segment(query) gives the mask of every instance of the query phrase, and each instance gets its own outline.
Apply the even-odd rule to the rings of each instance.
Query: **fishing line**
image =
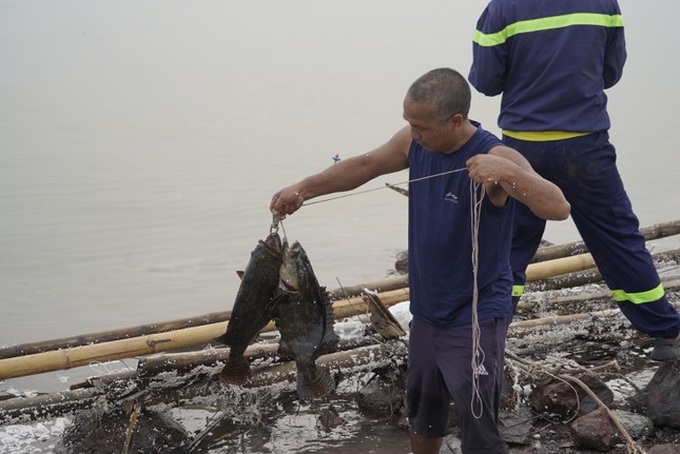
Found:
[[[311,201],[302,203],[302,206],[307,206],[320,203],[338,199],[367,193],[388,188],[387,186],[381,186],[383,187],[378,187],[335,196],[326,198],[321,200]],[[394,186],[417,182],[428,179],[446,175],[455,173],[467,170],[467,167],[456,169],[435,174],[404,181],[392,185]]]
[[[485,358],[485,354],[481,346],[481,331],[479,323],[477,310],[479,294],[478,284],[479,230],[482,204],[485,194],[484,186],[471,180],[470,181],[471,233],[473,285],[471,322],[472,344],[471,366],[472,376],[472,397],[470,405],[472,414],[476,419],[481,419],[483,412],[483,404],[479,387],[479,377]]]

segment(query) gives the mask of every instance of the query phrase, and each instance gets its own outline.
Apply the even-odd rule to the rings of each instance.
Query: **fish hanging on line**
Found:
[[[220,379],[227,384],[243,384],[251,375],[250,365],[244,354],[247,347],[271,319],[272,310],[282,300],[288,297],[279,290],[279,273],[283,259],[283,245],[280,237],[277,232],[271,232],[265,240],[260,240],[255,248],[251,253],[251,257],[241,277],[241,282],[235,300],[226,332],[216,340],[230,347],[229,356],[225,366],[219,375]]]
[[[273,310],[273,318],[281,335],[280,350],[282,356],[293,356],[296,364],[297,374],[297,393],[299,398],[304,401],[327,396],[335,390],[335,383],[331,375],[316,364],[316,359],[321,355],[335,350],[339,338],[334,331],[334,321],[331,302],[325,287],[320,286],[314,272],[310,261],[302,245],[296,241],[289,247],[285,242],[280,274],[280,289],[290,297],[276,305]]]

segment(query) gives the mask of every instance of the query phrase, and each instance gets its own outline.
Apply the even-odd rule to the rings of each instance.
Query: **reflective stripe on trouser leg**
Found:
[[[680,331],[680,315],[668,302],[663,292],[657,271],[639,228],[639,221],[634,213],[616,165],[616,151],[610,143],[606,131],[587,136],[552,142],[532,142],[518,141],[510,138],[504,139],[508,145],[519,150],[529,161],[537,172],[560,187],[571,205],[571,216],[608,287],[613,290],[620,308],[636,329],[655,337],[671,337]]]

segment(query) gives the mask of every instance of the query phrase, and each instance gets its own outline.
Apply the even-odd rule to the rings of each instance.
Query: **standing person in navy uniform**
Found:
[[[522,156],[468,118],[471,96],[469,84],[460,73],[447,67],[427,72],[411,85],[403,102],[403,117],[409,123],[383,144],[369,152],[342,160],[275,193],[270,203],[270,210],[281,218],[296,212],[306,200],[330,193],[352,190],[381,175],[409,168],[409,232],[408,236],[410,308],[413,318],[410,326],[407,383],[407,403],[411,434],[411,444],[414,454],[438,454],[448,426],[449,407],[453,400],[459,422],[462,452],[466,454],[499,454],[508,452],[496,423],[499,406],[507,327],[512,314],[510,251],[514,206],[523,203],[540,218],[560,220],[569,217],[569,205],[557,186],[540,177]]]
[[[539,174],[559,186],[572,206],[571,216],[621,311],[636,329],[654,338],[655,345],[650,357],[658,361],[680,359],[680,315],[668,301],[635,214],[616,165],[616,153],[607,133],[610,127],[605,90],[619,82],[627,56],[621,12],[617,0],[587,0],[552,2],[541,0],[491,0],[479,18],[473,40],[473,61],[468,80],[480,92],[489,96],[502,95],[498,124],[503,132],[503,142],[521,153]],[[545,221],[518,204],[511,257],[514,277],[513,295],[515,304],[523,292],[527,267],[537,250],[545,228]]]

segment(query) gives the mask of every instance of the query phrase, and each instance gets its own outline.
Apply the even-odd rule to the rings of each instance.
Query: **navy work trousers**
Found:
[[[669,303],[663,291],[658,274],[639,227],[639,221],[635,214],[616,165],[615,147],[610,143],[608,133],[604,131],[570,139],[546,142],[525,141],[503,136],[503,141],[526,157],[536,172],[559,187],[571,205],[571,216],[583,240],[593,257],[606,284],[617,296],[617,303],[634,328],[653,337],[673,338],[680,333],[680,315]],[[515,219],[511,261],[515,286],[524,286],[526,279],[525,272],[538,247],[545,229],[545,221],[536,217],[524,204],[517,204]]]

